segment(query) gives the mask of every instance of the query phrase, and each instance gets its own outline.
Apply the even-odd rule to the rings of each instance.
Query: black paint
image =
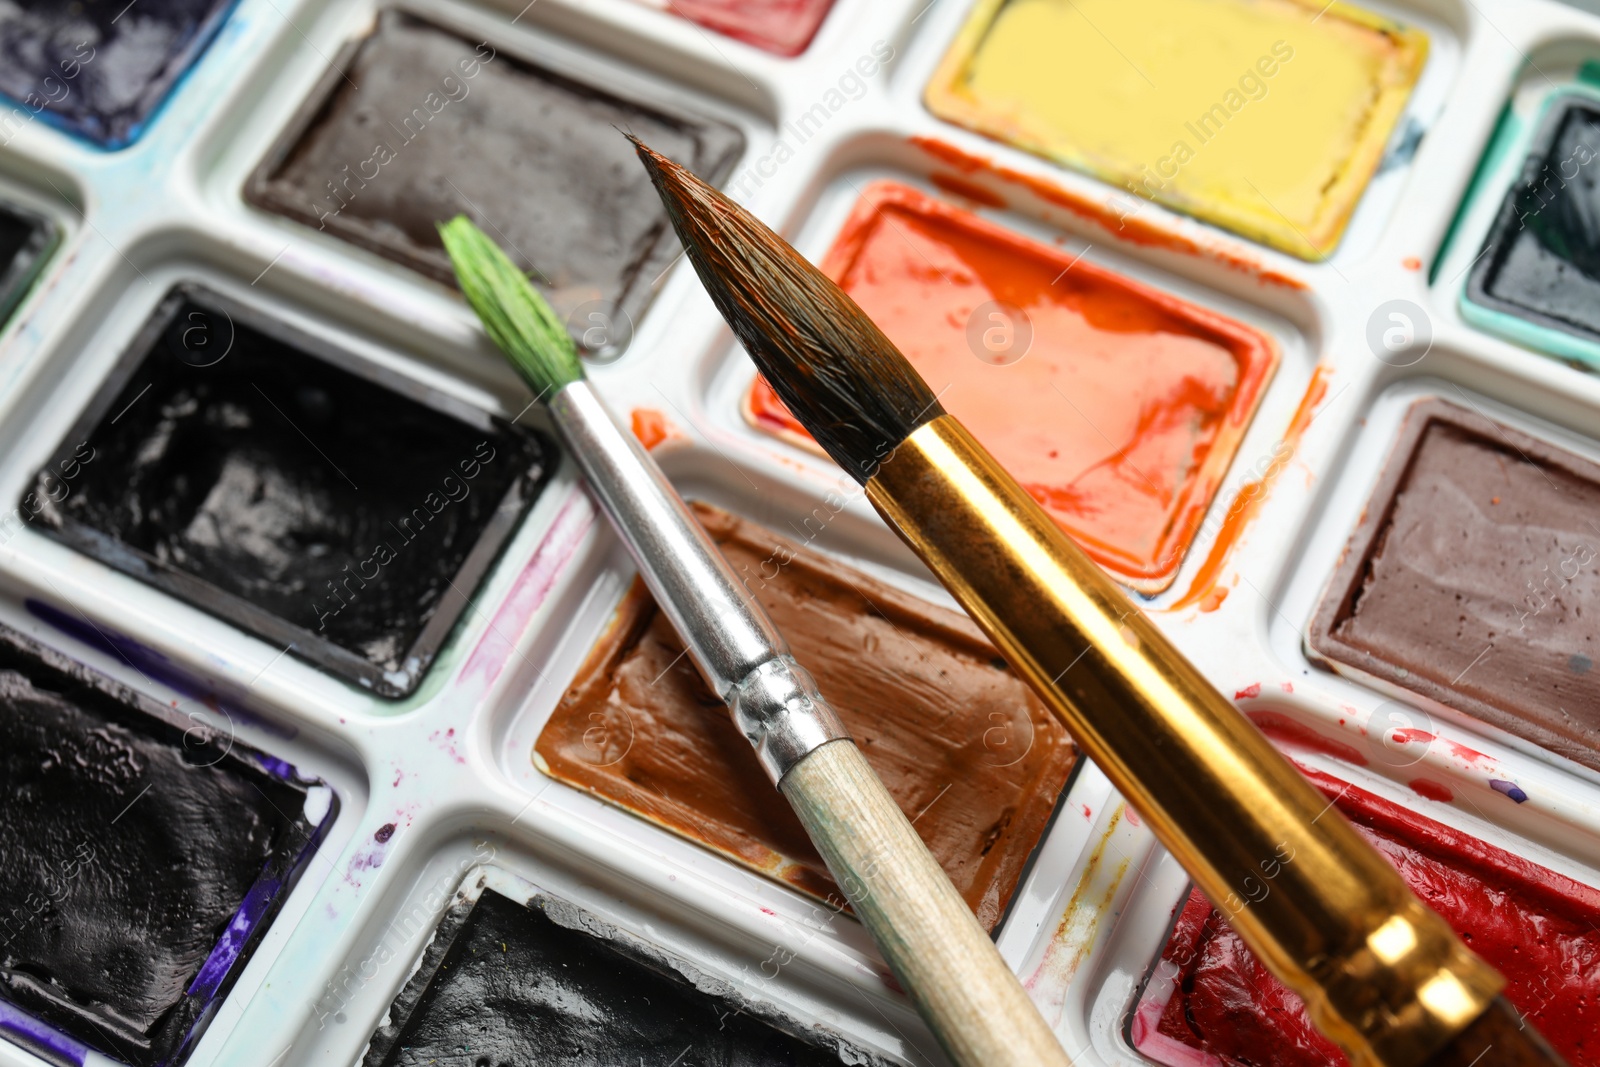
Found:
[[[1554,102],[1517,182],[1511,187],[1469,282],[1468,296],[1476,303],[1593,341],[1600,341],[1600,106],[1584,96]]]
[[[301,655],[391,697],[412,692],[502,543],[533,499],[552,465],[544,440],[394,376],[382,383],[335,363],[360,366],[349,357],[260,314],[200,290],[177,290],[162,306],[113,378],[20,505],[47,531],[113,566],[155,584]]]
[[[269,773],[265,766],[283,767],[195,720],[164,709],[0,626],[0,951],[0,996],[87,1044],[134,1065],[161,1063],[185,1048],[211,999],[224,994],[267,925],[319,830],[304,819],[308,782]],[[248,895],[260,902],[257,920],[238,927],[238,960],[222,972],[205,966]],[[206,989],[186,993],[204,972]]]
[[[881,1062],[855,1049],[842,1061],[837,1037],[812,1030],[814,1044],[782,1031],[731,997],[709,993],[690,983],[673,963],[560,902],[537,896],[526,906],[488,889],[474,903],[463,896],[446,916],[417,973],[395,1001],[388,1023],[375,1034],[364,1067],[397,1067],[438,1062],[481,1067],[592,1067],[672,1063],[709,1067],[817,1067],[828,1064]]]
[[[56,239],[57,229],[51,221],[29,210],[0,200],[0,327],[25,294],[36,277]]]
[[[327,80],[253,177],[245,195],[260,207],[304,222],[453,286],[456,282],[435,225],[463,212],[492,234],[541,282],[563,316],[590,301],[605,301],[635,319],[649,298],[653,282],[678,256],[664,211],[620,131],[631,131],[710,179],[724,175],[742,149],[743,137],[735,128],[680,108],[663,92],[633,98],[624,87],[575,65],[568,73],[523,61],[496,44],[465,37],[404,12],[382,13],[373,32],[338,58]],[[581,316],[574,331],[580,339],[598,322]],[[611,323],[613,334],[626,329],[626,322]]]
[[[0,6],[0,92],[12,99],[0,116],[14,115],[12,125],[38,117],[109,148],[120,148],[138,136],[142,126],[204,49],[235,0],[72,0],[9,0]]]

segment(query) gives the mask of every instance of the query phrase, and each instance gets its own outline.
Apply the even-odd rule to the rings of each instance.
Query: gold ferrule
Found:
[[[869,500],[933,570],[1147,822],[1268,968],[1306,1001],[1314,1025],[1341,1046],[1356,1066],[1419,1067],[1484,1012],[1505,979],[1465,947],[1443,920],[1419,902],[1395,871],[1229,701],[1223,697],[954,419],[947,414],[919,428],[887,458],[867,484]]]

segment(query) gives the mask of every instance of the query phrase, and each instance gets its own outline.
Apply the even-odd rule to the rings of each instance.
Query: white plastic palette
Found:
[[[0,619],[158,699],[195,703],[147,674],[44,625],[25,605],[32,598],[84,616],[156,653],[242,714],[200,713],[334,786],[342,799],[338,822],[189,1063],[280,1066],[355,1063],[465,873],[489,861],[730,982],[745,995],[896,1061],[945,1062],[858,925],[711,853],[541,775],[528,757],[535,738],[631,579],[632,568],[566,463],[518,530],[414,697],[384,701],[28,530],[0,545]],[[1521,87],[1600,54],[1600,18],[1547,0],[1417,0],[1366,4],[1430,34],[1429,64],[1347,237],[1330,262],[1310,266],[1144,203],[1139,219],[1200,246],[1197,254],[1136,242],[988,172],[963,175],[1011,205],[980,214],[1263,329],[1282,346],[1282,362],[1176,584],[1145,610],[1245,710],[1273,712],[1375,756],[1362,768],[1304,749],[1295,758],[1592,885],[1600,885],[1600,777],[1436,707],[1310,666],[1301,636],[1412,398],[1442,394],[1591,457],[1600,456],[1600,379],[1469,328],[1456,309],[1461,279],[1427,274],[1503,105]],[[373,0],[243,0],[199,64],[132,148],[104,154],[33,122],[0,151],[0,195],[50,213],[63,229],[63,247],[0,341],[0,500],[15,501],[163,295],[178,281],[199,281],[385,367],[509,418],[529,399],[453,292],[348,245],[245,206],[242,185],[343,45],[372,24]],[[803,56],[783,61],[629,0],[435,0],[427,14],[514,53],[594,60],[640,70],[744,131],[748,146],[725,187],[814,259],[822,255],[866,182],[889,176],[938,194],[930,176],[950,170],[909,139],[932,137],[1118,214],[1130,209],[1127,195],[933,119],[919,103],[929,75],[968,11],[965,2],[840,0]],[[618,413],[659,411],[675,431],[656,455],[682,491],[793,535],[830,492],[851,497],[813,544],[931,601],[951,603],[832,465],[749,428],[738,409],[754,373],[687,267],[666,273],[624,356],[590,375]],[[1092,765],[1078,771],[997,940],[1077,1063],[1143,1063],[1127,1041],[1128,1015],[1188,882]],[[1316,413],[1218,577],[1228,596],[1214,611],[1170,608],[1192,587],[1239,490],[1260,477],[1310,389]],[[877,46],[895,56],[802,144],[788,129]],[[1432,346],[1375,354],[1368,322],[1394,299],[1418,309]],[[1469,767],[1440,744],[1398,749],[1382,739],[1393,709],[1489,757]],[[1454,804],[1423,799],[1405,785],[1422,771],[1454,792]],[[1514,780],[1528,796],[1518,805],[1487,786],[1488,777]],[[0,1042],[0,1065],[39,1062]],[[1424,128],[1414,157],[1392,148]]]

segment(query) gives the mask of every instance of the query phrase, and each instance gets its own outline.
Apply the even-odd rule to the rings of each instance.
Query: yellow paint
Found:
[[[1341,2],[1324,8],[1317,0],[981,0],[927,88],[927,106],[941,117],[1100,177],[1133,192],[1306,259],[1323,258],[1337,245],[1427,57],[1427,36]]]

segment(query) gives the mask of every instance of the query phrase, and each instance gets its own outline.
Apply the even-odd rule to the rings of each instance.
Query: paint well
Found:
[[[121,364],[19,505],[40,530],[273,642],[389,697],[413,690],[481,577],[554,466],[553,445],[394,375],[383,379],[348,355],[259,313],[200,289],[183,287],[169,295],[126,353]]]
[[[1472,304],[1592,343],[1600,343],[1600,102],[1587,95],[1554,98],[1548,105],[1544,123],[1519,178],[1507,192],[1498,217],[1472,270],[1466,296]]]
[[[776,54],[789,57],[798,55],[805,50],[833,5],[834,0],[665,0],[667,8],[676,14],[728,36]]]
[[[1600,892],[1326,775],[1311,775],[1355,826],[1400,872],[1415,893],[1466,939],[1470,947],[1508,977],[1506,996],[1574,1067],[1600,1065]],[[1198,889],[1183,910],[1143,1002],[1134,1014],[1133,1039],[1142,1053],[1170,1067],[1190,1067],[1201,1054],[1209,1064],[1231,1067],[1321,1067],[1346,1062],[1337,1049],[1311,1026],[1300,1000],[1265,969]]]
[[[1070,738],[967,619],[919,600],[723,512],[697,505],[696,514],[817,681],[867,759],[985,927],[999,922],[1076,759]],[[535,759],[549,773],[820,898],[838,890],[795,815],[759,769],[749,745],[683,653],[683,643],[643,587],[635,585],[535,743]]]
[[[1252,328],[1101,268],[1058,248],[1028,239],[904,186],[884,182],[868,187],[822,265],[893,341],[954,413],[1095,561],[1138,590],[1157,593],[1173,581],[1279,360],[1276,344]],[[765,381],[759,378],[746,401],[746,415],[755,426],[816,448]]]
[[[136,5],[110,0],[64,3],[59,0],[13,0],[0,6],[0,93],[11,99],[7,114],[22,122],[35,116],[107,148],[120,148],[134,140],[189,67],[196,62],[233,5],[233,0],[141,0]]]
[[[813,1031],[802,1038],[793,1019],[771,1020],[751,1004],[705,990],[718,984],[564,902],[537,895],[525,903],[489,889],[459,895],[436,932],[418,970],[396,1000],[365,1054],[364,1067],[457,1063],[489,1065],[554,1064],[567,1065],[656,1063],[737,1064],[741,1067],[816,1067],[843,1062],[879,1065],[881,1061]]]
[[[0,328],[25,296],[41,270],[57,239],[57,227],[48,219],[32,211],[5,201],[0,201]]]
[[[1310,629],[1307,642],[1312,655],[1433,699],[1591,768],[1600,768],[1600,695],[1585,667],[1600,655],[1600,465],[1457,405],[1431,398],[1414,404]]]
[[[164,712],[109,680],[0,627],[0,785],[7,800],[0,812],[0,898],[6,908],[0,930],[0,997],[48,1026],[33,1026],[5,1011],[2,1026],[37,1047],[62,1048],[52,1029],[135,1066],[179,1062],[259,940],[320,829],[303,818],[310,783],[196,719]]]
[[[352,47],[251,179],[245,195],[253,204],[329,233],[452,286],[456,283],[435,225],[458,214],[470,215],[540,282],[562,315],[602,300],[601,313],[636,319],[678,250],[659,199],[620,130],[627,130],[710,181],[725,173],[744,145],[738,130],[668,104],[669,91],[649,100],[633,99],[574,75],[531,63],[408,14],[392,10],[382,13],[372,34]]]
[[[1085,172],[1185,213],[1307,259],[1331,254],[1381,157],[1427,55],[1426,36],[1343,2],[1325,6],[1305,0],[985,0],[975,8],[929,85],[925,99],[935,115]]]

